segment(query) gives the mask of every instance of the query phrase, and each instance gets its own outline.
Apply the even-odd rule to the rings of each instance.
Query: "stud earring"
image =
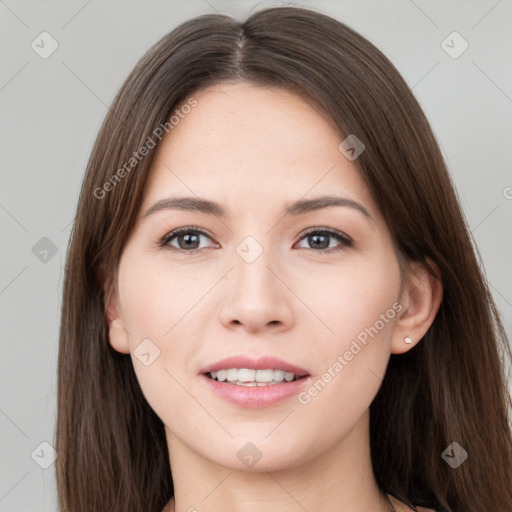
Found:
[[[404,341],[406,342],[404,343],[410,344],[412,343],[412,339],[409,337],[405,337]]]

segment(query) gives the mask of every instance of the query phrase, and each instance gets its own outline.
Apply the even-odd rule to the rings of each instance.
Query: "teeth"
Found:
[[[219,381],[223,381],[226,380],[227,374],[227,370],[219,370],[217,373],[217,378]],[[213,377],[213,373],[212,371],[212,375]]]
[[[222,379],[230,382],[239,380],[238,379],[238,370],[236,369],[228,369],[230,370],[225,370],[226,374],[226,379]],[[218,376],[219,380],[221,379]],[[214,373],[216,372],[212,372],[212,374]]]
[[[212,379],[216,379],[220,382],[227,381],[234,384],[251,386],[272,385],[281,382],[285,380],[289,382],[295,380],[295,374],[291,372],[287,372],[280,370],[267,369],[263,370],[245,369],[246,368],[239,369],[234,368],[230,369],[225,369],[210,373]]]
[[[274,380],[278,381],[282,381],[284,379],[285,373],[284,371],[280,370],[274,370]],[[294,374],[290,374],[288,375],[292,375]]]

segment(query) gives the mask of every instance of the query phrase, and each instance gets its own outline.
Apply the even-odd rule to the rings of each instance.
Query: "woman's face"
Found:
[[[118,318],[111,324],[111,343],[117,350],[131,354],[135,371],[146,399],[165,424],[170,451],[178,445],[221,466],[241,469],[274,470],[298,465],[340,445],[349,433],[366,428],[368,409],[381,384],[393,345],[398,346],[396,323],[402,309],[399,267],[388,230],[354,163],[338,148],[343,139],[311,105],[289,92],[242,83],[224,84],[205,89],[194,95],[198,104],[183,116],[157,149],[139,217],[120,259],[116,305],[109,311]],[[309,374],[296,382],[262,386],[242,386],[227,382],[214,384],[203,372],[208,367],[226,357],[244,355],[255,361],[266,356],[278,358]],[[339,205],[298,207],[286,213],[292,203],[323,197],[339,198]],[[196,201],[210,201],[224,212],[205,208],[186,209]],[[178,209],[165,201],[191,198]],[[278,369],[281,364],[262,360],[263,369]],[[248,368],[249,364],[230,362],[222,368]],[[227,377],[243,380],[248,372],[230,372]],[[251,375],[246,378],[268,378],[269,371]],[[178,228],[189,228],[178,236],[167,235]],[[282,378],[282,372],[270,373],[270,378]]]

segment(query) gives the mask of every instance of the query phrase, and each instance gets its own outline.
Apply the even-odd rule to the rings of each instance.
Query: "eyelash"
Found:
[[[317,250],[312,248],[306,248],[314,252],[323,254],[340,250],[344,248],[351,247],[353,244],[352,240],[348,237],[340,232],[329,228],[313,228],[302,234],[299,240],[300,241],[313,234],[319,234],[328,235],[340,242],[340,246]],[[171,231],[158,241],[158,246],[172,250],[187,253],[196,253],[200,252],[204,249],[184,249],[173,247],[168,245],[171,240],[181,234],[189,234],[191,233],[203,235],[211,239],[210,235],[201,229],[194,226],[188,226]]]

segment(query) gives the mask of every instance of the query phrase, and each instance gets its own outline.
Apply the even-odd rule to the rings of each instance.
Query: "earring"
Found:
[[[407,337],[404,339],[405,343],[410,344],[412,343],[412,339],[409,337]]]

